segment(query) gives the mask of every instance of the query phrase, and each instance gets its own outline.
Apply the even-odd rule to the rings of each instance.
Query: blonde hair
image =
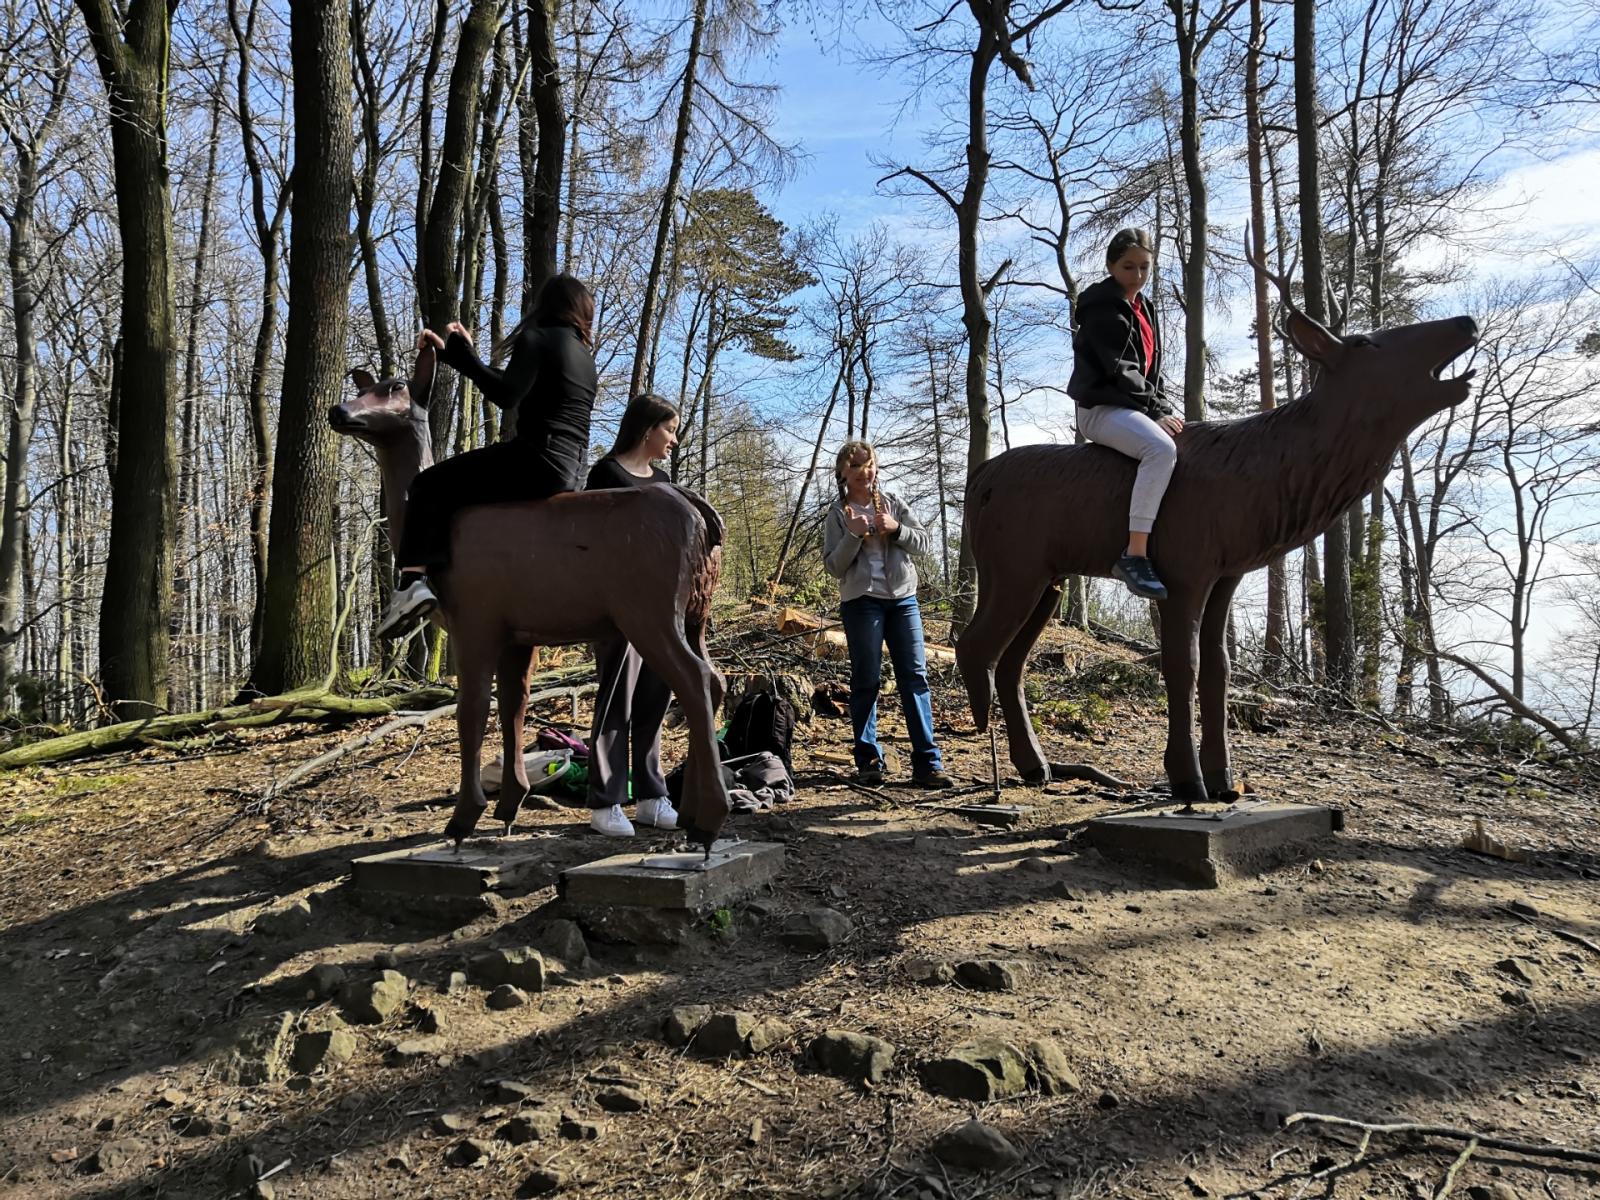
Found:
[[[847,487],[844,477],[845,470],[851,465],[854,458],[864,453],[869,461],[876,463],[876,451],[871,443],[862,439],[851,439],[841,446],[836,456],[835,465],[835,476],[841,505],[846,501]],[[880,490],[875,484],[872,491],[872,501],[874,514],[884,514],[889,510]]]

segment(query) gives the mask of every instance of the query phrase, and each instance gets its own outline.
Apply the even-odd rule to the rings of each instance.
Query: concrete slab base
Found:
[[[355,859],[352,864],[352,883],[358,891],[394,893],[416,896],[478,896],[486,892],[529,889],[550,885],[555,873],[548,860],[554,838],[515,837],[471,839],[459,849],[440,845],[394,851]]]
[[[1301,854],[1307,846],[1344,828],[1343,810],[1327,807],[1262,802],[1242,803],[1214,813],[1165,811],[1133,813],[1097,818],[1089,822],[1086,833],[1091,844],[1109,858],[1141,863],[1168,875],[1204,887],[1217,887],[1223,879],[1270,868]]]
[[[605,940],[676,944],[704,915],[737,902],[773,880],[782,868],[785,853],[782,844],[725,840],[714,843],[709,858],[700,849],[676,853],[638,853],[618,855],[561,871],[556,889],[581,926]]]
[[[990,804],[967,804],[958,806],[951,810],[957,815],[983,825],[1009,827],[1017,825],[1031,809],[1025,806]]]

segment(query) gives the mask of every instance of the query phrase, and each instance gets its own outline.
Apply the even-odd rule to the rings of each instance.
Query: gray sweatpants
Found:
[[[661,726],[672,696],[668,684],[645,664],[642,658],[624,638],[617,637],[595,646],[598,680],[590,745],[588,801],[592,809],[629,804],[630,749],[634,800],[664,799],[669,795],[660,765]]]
[[[1104,445],[1137,460],[1139,464],[1132,493],[1128,529],[1133,532],[1150,533],[1175,466],[1176,450],[1174,439],[1142,411],[1109,405],[1098,406],[1076,409],[1077,428],[1088,441]]]

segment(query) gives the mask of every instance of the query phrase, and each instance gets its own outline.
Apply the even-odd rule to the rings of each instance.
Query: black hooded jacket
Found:
[[[1075,361],[1066,392],[1081,408],[1109,405],[1134,409],[1154,418],[1171,414],[1159,371],[1164,364],[1160,326],[1154,308],[1147,301],[1143,306],[1155,336],[1153,362],[1146,363],[1132,305],[1115,279],[1108,277],[1081,292],[1077,307],[1077,329],[1073,341]]]

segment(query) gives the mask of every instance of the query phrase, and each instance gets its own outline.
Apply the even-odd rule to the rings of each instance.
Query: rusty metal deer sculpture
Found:
[[[493,680],[497,678],[505,771],[495,815],[509,829],[530,789],[523,760],[523,727],[534,647],[625,637],[678,696],[690,732],[680,819],[687,832],[707,846],[722,826],[730,807],[715,742],[714,716],[723,696],[723,679],[709,661],[704,640],[711,599],[720,572],[722,523],[710,504],[675,485],[561,494],[543,501],[473,506],[455,518],[450,567],[430,583],[442,602],[434,615],[453,636],[459,679],[457,722],[461,753],[459,798],[445,833],[459,844],[472,830],[488,805],[481,786],[479,761]],[[363,370],[350,372],[358,394],[328,410],[331,429],[369,443],[376,451],[385,488],[389,538],[398,546],[405,519],[405,494],[413,477],[433,462],[427,410],[436,363],[434,349],[423,348],[410,378],[379,381]]]
[[[1417,425],[1467,398],[1472,370],[1448,380],[1440,372],[1477,342],[1476,322],[1464,316],[1347,337],[1336,336],[1292,305],[1286,280],[1254,265],[1277,284],[1286,309],[1285,331],[1297,350],[1320,368],[1311,392],[1284,406],[1234,422],[1191,422],[1177,437],[1177,466],[1154,527],[1150,547],[1170,596],[1160,604],[1161,664],[1169,704],[1164,768],[1175,798],[1191,803],[1237,798],[1226,735],[1226,701],[1230,668],[1225,639],[1229,606],[1241,576],[1317,536],[1381,480],[1399,446]],[[956,645],[956,655],[977,727],[986,730],[996,687],[1007,731],[1011,761],[1026,782],[1048,782],[1051,772],[1029,720],[1022,679],[1028,653],[1057,606],[1065,575],[1108,576],[1124,545],[1135,461],[1103,446],[1037,446],[1012,449],[981,465],[970,478],[966,490],[967,534],[973,542],[978,578],[977,611]],[[1198,755],[1193,740],[1192,708],[1197,682],[1202,734]]]

